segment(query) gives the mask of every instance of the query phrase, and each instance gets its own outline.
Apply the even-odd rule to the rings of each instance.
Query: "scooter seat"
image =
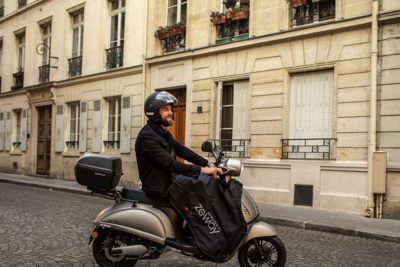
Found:
[[[127,188],[125,186],[122,190],[121,194],[122,198],[129,200],[134,200],[140,203],[152,205],[156,207],[161,207],[172,208],[171,204],[165,199],[154,197],[150,197],[145,194],[143,190],[131,188]]]

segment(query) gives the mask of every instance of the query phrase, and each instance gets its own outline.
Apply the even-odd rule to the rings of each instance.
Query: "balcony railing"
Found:
[[[18,8],[21,8],[27,4],[27,0],[18,0]]]
[[[119,149],[120,147],[120,141],[118,140],[104,140],[103,142],[106,148],[109,149]]]
[[[249,158],[250,156],[250,152],[249,147],[250,139],[215,139],[211,141],[215,142],[216,146],[221,148],[225,151],[225,156],[229,158]]]
[[[23,71],[19,71],[19,72],[13,74],[14,85],[12,87],[13,91],[14,90],[18,89],[23,88],[24,80],[24,73]]]
[[[282,159],[307,160],[333,160],[332,152],[333,142],[337,139],[327,138],[321,138],[319,139],[281,139],[282,143]]]
[[[77,56],[79,57],[74,57],[70,59],[68,59],[69,69],[68,71],[69,77],[73,77],[81,75],[82,69],[82,56]]]
[[[43,65],[39,67],[39,83],[44,83],[49,82],[50,70],[50,66],[48,63],[47,65]]]
[[[78,149],[79,147],[79,141],[66,141],[66,146],[70,149]]]
[[[0,9],[0,18],[4,16],[4,6],[1,6]]]
[[[298,26],[322,21],[335,18],[335,0],[291,0],[290,4],[292,9],[292,16],[291,20],[293,26]]]
[[[123,55],[124,49],[123,51],[123,46],[117,46],[119,47],[115,47],[107,49],[106,50],[106,63],[107,69],[110,69],[120,67],[123,65]]]
[[[217,16],[211,19],[213,23],[216,27],[217,34],[217,38],[216,43],[218,44],[227,43],[240,40],[249,38],[249,12],[247,8],[241,9],[234,12],[228,11],[224,14],[220,14]]]

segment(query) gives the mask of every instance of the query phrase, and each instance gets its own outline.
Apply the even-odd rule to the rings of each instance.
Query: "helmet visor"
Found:
[[[173,105],[173,106],[177,105],[178,102],[176,98],[171,94],[165,91],[162,91],[156,95],[156,100],[158,100],[164,103],[166,103],[162,106],[167,105]]]

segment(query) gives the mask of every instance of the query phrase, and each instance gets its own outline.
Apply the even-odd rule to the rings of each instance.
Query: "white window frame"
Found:
[[[124,35],[125,28],[125,24],[126,16],[125,12],[126,6],[126,0],[112,0],[114,1],[110,1],[110,8],[111,12],[110,17],[110,33],[109,42],[110,48],[122,46],[124,45],[125,33]],[[113,30],[112,23],[114,15],[115,16],[117,16],[117,38],[116,40],[112,40]],[[112,8],[114,2],[118,2],[118,8],[117,8],[113,10]],[[122,18],[124,15],[124,23],[122,23]],[[122,30],[123,27],[123,31]]]
[[[171,26],[181,22],[182,20],[182,6],[185,5],[186,5],[186,12],[188,9],[188,0],[177,0],[177,4],[175,5],[169,5],[169,0],[166,0],[166,15],[167,13],[166,20],[166,25]],[[171,8],[176,8],[177,10],[177,16],[176,21],[169,21],[169,13]]]
[[[122,110],[121,101],[121,97],[115,97],[107,99],[108,112],[107,110],[107,127],[106,138],[106,142],[114,142],[113,145],[108,145],[108,148],[116,149],[120,148],[119,147],[116,142],[120,142],[121,138],[121,114]],[[114,113],[113,115],[109,114],[111,113],[111,102],[115,102],[114,109]],[[114,131],[110,131],[110,121],[114,121],[114,123],[115,129],[111,129]],[[113,136],[113,138],[109,137]]]
[[[12,114],[15,119],[13,124],[13,148],[14,150],[19,149],[21,142],[21,129],[22,113],[22,109],[15,109]]]
[[[51,21],[41,25],[42,37],[42,43],[46,45],[46,46],[43,52],[42,59],[42,66],[49,64],[50,64],[50,59],[51,41],[51,31],[52,33]]]
[[[76,142],[74,143],[69,145],[68,148],[73,149],[79,149],[79,144],[80,124],[80,102],[72,102],[68,104],[69,111],[69,115],[68,134],[69,132],[68,138],[69,142]],[[73,117],[73,111],[75,111],[75,117]],[[72,130],[75,128],[75,131]]]
[[[25,32],[16,35],[17,41],[17,70],[18,72],[24,70],[25,56]]]
[[[77,57],[82,56],[83,52],[83,41],[84,35],[83,37],[84,31],[84,10],[82,9],[78,11],[71,14],[72,26],[72,38],[71,57],[73,58]],[[77,40],[76,47],[77,50],[74,50],[75,44],[75,40]],[[76,31],[77,33],[77,39],[74,38],[75,34]],[[75,18],[77,18],[77,21],[75,21]]]

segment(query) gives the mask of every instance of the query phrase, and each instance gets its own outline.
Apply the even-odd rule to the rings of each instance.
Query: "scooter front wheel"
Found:
[[[99,236],[93,240],[92,250],[95,260],[100,266],[105,267],[113,266],[114,267],[129,267],[133,266],[137,263],[138,259],[128,259],[122,255],[113,255],[111,251],[114,247],[126,246],[130,237],[121,232],[110,230],[103,230],[99,232]]]
[[[286,259],[286,249],[283,243],[278,237],[274,236],[275,237],[263,237],[255,238],[250,240],[244,245],[239,249],[238,256],[239,263],[241,267],[262,266],[280,267],[285,265]]]

